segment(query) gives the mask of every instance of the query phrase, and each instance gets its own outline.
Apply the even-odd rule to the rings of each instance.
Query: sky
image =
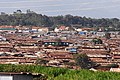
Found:
[[[26,12],[27,9],[29,9],[37,13],[49,16],[65,15],[70,14],[76,16],[83,16],[95,18],[120,18],[120,0],[0,0],[0,12],[10,13],[14,13],[13,12],[20,9],[21,10],[24,12]]]

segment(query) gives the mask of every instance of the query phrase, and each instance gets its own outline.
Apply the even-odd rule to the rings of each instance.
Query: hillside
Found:
[[[17,25],[26,26],[40,26],[51,27],[53,28],[59,25],[71,26],[78,27],[103,27],[117,30],[120,26],[120,20],[116,18],[110,18],[112,19],[106,18],[97,19],[93,18],[90,18],[78,16],[67,15],[63,16],[62,15],[60,16],[48,16],[40,14],[34,13],[14,13],[12,14],[5,14],[0,15],[0,25],[6,25],[19,26]]]

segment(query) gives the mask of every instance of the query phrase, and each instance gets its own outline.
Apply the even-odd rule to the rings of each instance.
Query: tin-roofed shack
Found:
[[[38,77],[43,76],[41,74],[33,73],[27,73],[21,72],[21,73],[7,72],[0,72],[0,80],[33,80],[34,77]]]

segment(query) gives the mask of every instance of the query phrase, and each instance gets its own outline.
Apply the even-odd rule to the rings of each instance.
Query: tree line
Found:
[[[62,16],[63,15],[57,16],[48,16],[40,14],[34,13],[15,13],[11,14],[1,14],[0,17],[0,25],[8,25],[19,26],[17,25],[26,26],[38,26],[53,27],[53,28],[59,25],[69,26],[82,27],[97,27],[114,28],[114,29],[119,30],[115,28],[119,28],[120,26],[120,20],[117,18],[110,18],[112,19],[107,18],[103,18],[99,19],[91,18],[88,17],[88,18],[84,16],[85,17],[77,16],[68,15]]]

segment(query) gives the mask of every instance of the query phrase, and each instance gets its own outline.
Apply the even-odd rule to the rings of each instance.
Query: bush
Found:
[[[117,64],[109,64],[105,67],[110,68],[118,68],[120,66]]]

